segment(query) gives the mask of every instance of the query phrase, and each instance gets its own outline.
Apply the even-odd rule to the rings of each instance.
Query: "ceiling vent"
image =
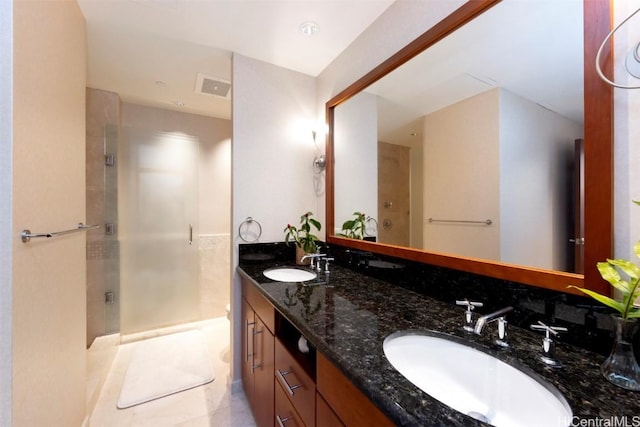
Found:
[[[228,100],[231,88],[231,82],[217,77],[205,75],[201,73],[197,73],[195,92],[199,94],[211,96],[217,96]]]

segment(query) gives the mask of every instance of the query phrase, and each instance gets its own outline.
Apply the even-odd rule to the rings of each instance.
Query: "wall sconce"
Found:
[[[316,148],[319,153],[314,159],[313,162],[313,166],[316,173],[320,173],[326,169],[326,158],[324,154],[323,155],[316,141],[317,132],[314,129],[312,132],[313,141]]]

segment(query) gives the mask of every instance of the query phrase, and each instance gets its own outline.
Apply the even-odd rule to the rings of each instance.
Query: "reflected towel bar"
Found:
[[[27,243],[33,238],[50,238],[82,231],[93,229],[100,227],[100,225],[85,225],[80,222],[76,228],[62,231],[47,233],[33,233],[28,229],[23,230],[21,234],[22,242]]]
[[[428,221],[430,223],[436,222],[447,223],[453,223],[474,224],[479,224],[490,225],[492,224],[492,220],[488,219],[483,221],[461,220],[449,220],[437,219],[429,218]]]

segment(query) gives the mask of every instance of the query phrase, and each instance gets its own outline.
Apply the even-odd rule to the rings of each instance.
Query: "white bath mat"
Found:
[[[134,343],[131,358],[122,387],[117,405],[120,410],[126,408],[205,384],[213,381],[214,377],[212,362],[207,349],[204,332],[193,330],[159,337]]]

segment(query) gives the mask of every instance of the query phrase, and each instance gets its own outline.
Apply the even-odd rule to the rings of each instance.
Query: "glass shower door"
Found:
[[[198,208],[198,142],[196,138],[182,134],[156,132],[126,127],[123,131],[119,179],[119,214],[121,250],[121,334],[128,334],[196,320],[199,312],[199,268],[197,230]]]

